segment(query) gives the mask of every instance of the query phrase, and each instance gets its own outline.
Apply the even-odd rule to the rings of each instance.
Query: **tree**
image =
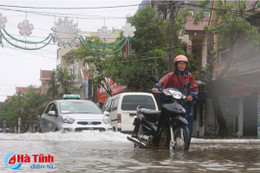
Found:
[[[162,77],[162,74],[167,72],[167,61],[165,61],[167,53],[168,45],[168,36],[167,32],[168,24],[168,20],[164,20],[160,19],[156,13],[155,9],[148,6],[146,6],[142,9],[137,11],[137,12],[133,17],[129,17],[127,20],[131,25],[136,27],[135,36],[131,40],[133,51],[131,55],[124,54],[124,53],[109,57],[106,61],[107,63],[106,74],[110,76],[116,83],[127,86],[127,89],[131,91],[143,91],[151,88],[152,84],[150,78],[151,75],[156,74]]]
[[[260,42],[260,38],[259,29],[251,24],[247,21],[247,17],[256,6],[253,6],[252,9],[247,9],[247,1],[236,1],[232,2],[220,1],[217,2],[218,6],[213,10],[216,14],[216,21],[214,25],[210,27],[205,27],[205,28],[209,35],[213,35],[213,32],[218,34],[220,37],[220,46],[224,47],[229,48],[229,55],[225,57],[225,65],[223,69],[217,77],[216,81],[209,81],[213,79],[212,78],[214,58],[218,50],[213,50],[213,45],[209,51],[209,55],[208,60],[210,69],[209,67],[206,73],[209,74],[207,79],[209,83],[208,84],[208,89],[209,97],[212,97],[214,101],[213,103],[214,111],[218,121],[220,132],[219,132],[222,137],[229,136],[230,132],[228,128],[222,111],[221,112],[220,102],[218,99],[218,95],[225,95],[228,93],[223,93],[223,87],[227,86],[227,82],[223,79],[228,76],[228,71],[235,60],[237,61],[246,60],[246,58],[251,58],[250,54],[256,54],[255,50],[259,47]]]
[[[57,82],[56,75],[55,77],[55,72],[53,72],[51,77],[51,81],[49,81],[48,86],[49,86],[47,91],[46,94],[50,100],[52,100],[56,99],[60,97],[59,88],[60,86]]]
[[[33,129],[33,125],[39,123],[37,120],[38,117],[37,116],[42,114],[43,113],[45,108],[49,101],[47,97],[47,96],[42,94],[37,91],[38,89],[32,86],[29,86],[29,89],[22,95],[21,102],[21,106],[20,104],[21,110],[22,120],[24,128],[25,128],[24,131],[32,130]]]
[[[18,122],[18,110],[19,106],[18,102],[18,96],[14,96],[4,101],[6,102],[1,103],[1,125],[5,119],[7,126],[12,127],[17,126]]]
[[[169,62],[167,62],[167,57],[172,60],[176,55],[181,54],[187,55],[192,62],[189,68],[191,71],[195,71],[199,69],[198,65],[193,60],[192,56],[187,54],[185,50],[185,45],[183,45],[178,37],[179,35],[184,33],[185,28],[185,24],[189,15],[188,8],[181,9],[181,3],[177,3],[175,8],[179,11],[174,14],[174,28],[173,33],[174,39],[174,45],[169,46],[169,19],[161,19],[157,14],[154,8],[146,6],[142,9],[137,11],[137,13],[132,17],[130,17],[126,20],[132,25],[136,27],[135,35],[131,40],[133,47],[134,52],[131,56],[118,55],[110,58],[108,61],[111,62],[107,69],[107,73],[118,83],[127,86],[129,90],[146,90],[152,87],[153,85],[150,80],[150,76],[155,74],[160,77],[164,76],[166,73],[174,71]],[[171,3],[165,8],[171,8],[172,3]],[[171,50],[173,48],[175,53],[170,54]]]
[[[62,96],[63,94],[74,93],[75,91],[75,87],[74,83],[75,85],[74,78],[75,80],[75,75],[71,74],[68,70],[66,66],[65,68],[57,68],[56,76],[56,80],[58,85],[54,84],[55,86],[59,86],[58,90],[59,96]]]
[[[205,26],[204,29],[207,32],[208,38],[213,37],[213,34],[217,34],[219,39],[218,43],[220,47],[224,47],[229,48],[229,52],[228,57],[224,57],[226,61],[225,66],[218,77],[222,78],[226,76],[229,69],[234,60],[234,59],[241,60],[241,58],[250,57],[250,54],[252,54],[256,51],[251,51],[259,47],[260,42],[260,38],[259,29],[253,25],[249,22],[250,16],[254,10],[258,8],[259,3],[255,2],[255,5],[248,9],[248,1],[243,0],[229,1],[223,1],[219,0],[216,2],[217,6],[213,10],[216,15],[212,20],[212,26]],[[208,47],[210,47],[208,50],[208,67],[206,72],[207,76],[204,80],[209,81],[212,79],[213,71],[213,65],[216,60],[214,59],[216,54],[219,50],[214,50],[214,40],[208,39]],[[205,8],[205,4],[210,2],[207,0],[201,0],[202,7],[201,14]]]
[[[230,55],[226,62],[225,66],[219,76],[221,78],[225,76],[227,72],[234,60],[240,58],[239,53],[244,59],[244,55],[252,51],[252,47],[259,47],[260,43],[260,38],[259,29],[255,26],[251,25],[246,19],[247,13],[247,6],[246,1],[236,1],[233,3],[226,3],[222,1],[219,1],[219,5],[217,10],[215,10],[218,18],[220,18],[220,23],[215,26],[215,30],[221,35],[220,40],[221,45],[228,45],[230,49]]]
[[[2,103],[0,103],[0,123],[3,123],[4,119],[6,121],[7,127],[17,127],[18,123],[18,118],[20,115],[22,123],[21,129],[23,132],[27,132],[30,127],[32,130],[33,124],[38,124],[37,118],[39,118],[36,116],[42,114],[45,108],[49,101],[46,95],[43,95],[39,93],[38,89],[33,86],[29,86],[29,89],[24,93],[18,93],[10,98],[9,98]]]
[[[105,54],[106,50],[104,49],[97,49],[99,48],[94,49],[96,53],[91,52],[87,50],[82,46],[74,52],[75,53],[67,57],[71,59],[74,58],[82,60],[84,65],[88,64],[90,68],[89,68],[87,72],[91,73],[93,75],[93,79],[92,81],[94,85],[94,87],[98,87],[102,86],[110,96],[112,92],[109,83],[109,79],[108,81],[109,76],[105,74],[105,70],[103,70],[107,68],[106,58],[108,57]],[[88,43],[92,45],[108,45],[106,46],[112,45],[116,43],[116,42],[117,41],[106,44],[104,43],[96,37],[87,37],[85,38]]]
[[[165,20],[160,18],[153,7],[146,6],[142,9],[137,11],[137,13],[132,17],[127,18],[127,20],[131,25],[136,27],[135,36],[130,40],[132,45],[133,50],[132,54],[129,55],[123,51],[108,56],[100,55],[88,51],[83,47],[81,47],[70,57],[82,59],[86,63],[95,67],[90,70],[94,76],[93,80],[96,85],[104,87],[108,94],[111,95],[111,89],[110,89],[106,79],[110,77],[118,84],[127,86],[128,90],[133,91],[139,90],[140,91],[146,90],[152,87],[150,76],[155,74],[161,77],[168,72],[168,64],[167,60],[169,47],[168,31],[169,23],[168,19]],[[174,49],[176,54],[181,52],[185,54],[184,50],[185,46],[180,43],[178,36],[184,28],[188,14],[188,9],[182,9],[178,14],[175,21],[175,28],[174,33],[175,41],[175,45]],[[96,45],[102,45],[103,43],[95,37],[87,37],[86,40],[90,43]],[[99,52],[106,52],[106,50],[102,50]],[[97,52],[100,50],[96,49],[94,50]],[[117,41],[123,37],[121,36]],[[174,56],[169,58],[173,59]],[[108,44],[114,44],[113,42]],[[194,69],[194,65],[192,69]]]

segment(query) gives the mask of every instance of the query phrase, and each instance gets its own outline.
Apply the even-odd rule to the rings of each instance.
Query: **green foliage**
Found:
[[[167,50],[168,38],[167,32],[168,28],[168,25],[169,21],[160,19],[156,14],[156,13],[155,9],[149,6],[146,6],[142,9],[137,11],[137,13],[132,17],[130,17],[126,20],[132,25],[136,27],[136,30],[135,35],[131,40],[131,42],[133,46],[133,48],[137,54],[142,54],[150,51],[154,49],[156,49]]]
[[[162,70],[165,70],[166,63],[160,58],[156,58],[159,56],[163,56],[167,53],[168,43],[168,37],[167,33],[168,25],[168,20],[161,20],[156,14],[155,10],[147,5],[144,9],[138,11],[134,16],[127,19],[131,24],[136,27],[135,37],[131,38],[130,42],[131,42],[133,50],[133,55],[128,55],[123,51],[117,53],[112,56],[105,56],[94,54],[85,50],[82,46],[69,58],[78,58],[82,60],[91,67],[88,72],[93,73],[93,78],[92,82],[96,87],[100,87],[100,84],[110,95],[111,89],[107,86],[109,86],[106,79],[109,77],[118,84],[127,85],[129,90],[141,90],[144,88],[148,88],[151,86],[147,86],[147,81],[150,77],[150,75],[156,71],[160,74]],[[97,37],[87,37],[86,39],[90,44],[97,45],[103,45],[104,43],[100,41]],[[108,44],[113,44],[122,38],[122,34],[119,39],[113,43],[105,43]],[[94,51],[105,51],[103,50],[98,50],[98,49]],[[159,64],[160,66],[158,71],[157,69]]]
[[[94,86],[94,87],[98,88],[101,86],[106,90],[109,95],[111,95],[111,91],[112,92],[109,86],[107,78],[110,77],[106,74],[105,73],[105,69],[106,69],[109,62],[107,62],[107,56],[105,55],[100,55],[92,53],[88,51],[83,47],[81,46],[80,48],[76,50],[72,56],[69,58],[78,58],[82,60],[84,64],[88,64],[91,67],[87,72],[91,73],[93,76],[92,82]],[[87,37],[86,40],[87,41],[91,44],[96,45],[105,45],[103,44],[110,45],[115,44],[119,39],[114,42],[108,43],[104,43],[97,38],[99,37]],[[96,49],[94,50],[97,52],[104,52],[104,50]],[[119,52],[114,55],[121,53],[123,52]]]
[[[198,24],[199,21],[204,18],[204,10],[201,10],[198,12],[193,16],[194,20],[194,24]]]
[[[217,53],[216,50],[211,50],[210,53],[210,55],[215,55]]]
[[[210,1],[208,0],[200,0],[199,7],[204,8],[208,5]]]
[[[18,98],[17,96],[13,96],[5,101],[6,102],[1,103],[1,127],[5,119],[7,126],[12,127],[16,125],[17,125],[18,119],[18,113],[19,103]]]
[[[221,40],[223,45],[224,44],[234,41],[239,37],[243,37],[243,40],[246,41],[251,41],[258,45],[259,41],[259,32],[257,28],[258,27],[253,26],[247,21],[244,19],[240,17],[232,17],[234,18],[230,18],[230,20],[226,21],[227,20],[221,22],[221,25],[217,26],[217,31],[222,35]]]
[[[125,85],[127,86],[129,91],[146,91],[147,89],[152,87],[153,85],[152,81],[150,80],[150,76],[153,74],[161,74],[166,72],[167,66],[165,62],[160,58],[156,59],[149,57],[138,57],[134,55],[130,55],[126,57],[124,56],[109,57],[110,64],[109,62],[107,69],[106,67],[106,72],[110,77],[111,75],[112,80],[117,82],[118,84]],[[165,52],[156,51],[152,53],[158,55]]]
[[[247,21],[246,16],[247,18],[246,11],[246,4],[247,2],[243,0],[244,1],[236,1],[232,3],[226,3],[220,2],[219,6],[219,10],[218,16],[220,19],[219,25],[215,26],[216,30],[221,35],[220,39],[220,43],[223,45],[227,45],[231,47],[233,52],[236,51],[239,56],[243,58],[245,57],[249,57],[252,55],[250,54],[255,54],[255,51],[260,44],[260,39],[259,28],[253,25]],[[238,57],[230,57],[233,58],[240,58]]]
[[[56,72],[53,73],[51,81],[50,80],[48,87],[47,94],[50,100],[52,100],[60,98],[64,95],[62,94],[71,94],[76,93],[78,92],[77,88],[76,90],[75,75],[70,73],[67,67],[63,68],[57,68]]]
[[[47,99],[46,95],[42,95],[42,94],[37,92],[37,88],[35,88],[32,86],[30,86],[26,93],[22,96],[22,113],[26,115],[24,116],[30,115],[30,114],[35,116],[36,115],[42,114],[45,108],[48,103],[48,99]]]
[[[169,39],[168,34],[169,20],[160,19],[156,13],[155,9],[147,5],[142,9],[137,11],[133,17],[126,18],[131,25],[136,27],[135,36],[130,40],[133,50],[132,54],[129,55],[123,51],[117,53],[111,56],[98,55],[87,51],[82,47],[81,47],[72,54],[70,58],[78,58],[82,60],[91,67],[88,72],[93,73],[93,78],[92,83],[99,88],[100,84],[110,95],[111,90],[108,86],[106,78],[111,77],[113,81],[120,85],[126,85],[129,91],[133,91],[140,90],[145,91],[153,86],[153,84],[150,79],[151,75],[155,74],[159,76],[163,76],[167,73],[168,65],[167,55],[169,48]],[[186,54],[183,50],[184,46],[180,44],[180,41],[177,36],[185,29],[185,24],[189,15],[187,7],[186,9],[180,10],[174,21],[175,23],[175,39],[176,53]],[[97,45],[105,45],[96,37],[87,37],[86,39],[90,44]],[[195,61],[191,66],[191,70],[195,69]],[[99,51],[103,52],[106,50],[100,50],[96,49],[95,51]],[[116,42],[122,38],[122,34],[121,37]],[[115,43],[108,43],[113,44]]]
[[[17,126],[19,114],[20,114],[22,122],[22,128],[24,132],[28,131],[29,125],[31,123],[37,124],[38,123],[37,116],[42,114],[45,108],[48,103],[48,99],[46,95],[43,95],[38,92],[38,88],[32,87],[34,86],[29,86],[29,88],[25,93],[21,94],[18,93],[5,101],[5,102],[0,103],[0,123],[2,127],[3,121],[6,121],[6,127],[12,127]]]
[[[66,94],[70,94],[75,92],[75,75],[71,74],[67,68],[66,67],[64,68],[57,68],[57,72],[56,77],[58,85],[59,83],[60,89],[60,93],[61,95]]]
[[[185,25],[187,22],[188,17],[191,17],[189,12],[189,8],[187,7],[188,8],[184,8],[184,9],[179,11],[174,21],[175,31],[174,36],[175,34],[175,45],[181,44],[180,43],[180,41],[178,37],[179,35],[184,33],[185,29]]]
[[[204,31],[208,32],[210,29],[208,25],[205,25],[203,28]]]
[[[53,72],[51,77],[51,81],[49,81],[48,85],[48,89],[46,94],[50,100],[53,100],[58,98],[62,95],[59,92],[60,85],[57,82],[56,75],[55,77],[55,72]]]

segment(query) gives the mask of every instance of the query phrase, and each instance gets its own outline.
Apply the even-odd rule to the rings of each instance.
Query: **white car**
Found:
[[[48,105],[41,117],[40,122],[40,132],[44,132],[67,131],[75,131],[92,130],[96,130],[103,131],[112,130],[112,125],[111,127],[110,121],[107,115],[103,114],[101,110],[94,102],[86,100],[77,100],[71,99],[67,100],[55,100],[48,104]]]
[[[136,116],[136,110],[137,106],[141,105],[146,107],[150,109],[158,111],[158,106],[156,101],[152,93],[140,92],[124,92],[108,98],[103,107],[103,112],[109,114],[109,116],[113,130],[118,131],[120,131],[124,133],[132,133],[132,132],[134,128],[133,123]]]

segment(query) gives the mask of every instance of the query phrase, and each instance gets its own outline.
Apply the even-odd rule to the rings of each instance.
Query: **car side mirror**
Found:
[[[105,114],[103,115],[109,116],[109,112],[107,111],[102,112]]]
[[[50,111],[49,110],[48,115],[53,116],[57,116],[55,112],[56,111]]]
[[[151,78],[152,81],[156,83],[160,82],[159,81],[159,79],[156,75],[152,75]]]

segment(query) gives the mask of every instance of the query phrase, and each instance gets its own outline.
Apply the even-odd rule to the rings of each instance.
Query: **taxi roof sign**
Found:
[[[65,99],[80,99],[80,95],[78,94],[64,94],[63,97]]]

